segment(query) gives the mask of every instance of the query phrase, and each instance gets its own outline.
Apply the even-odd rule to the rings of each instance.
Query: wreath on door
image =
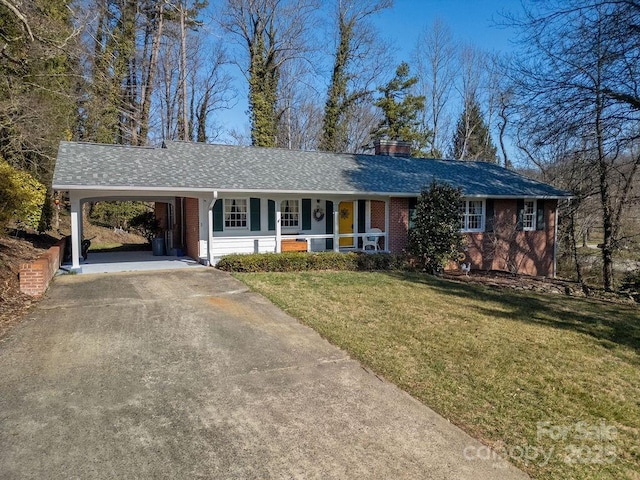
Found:
[[[317,207],[313,212],[313,217],[315,221],[319,222],[323,220],[325,216],[324,210],[320,207]]]

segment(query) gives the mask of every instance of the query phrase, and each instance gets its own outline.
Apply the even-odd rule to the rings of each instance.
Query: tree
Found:
[[[314,0],[227,0],[222,15],[222,26],[237,39],[247,55],[247,63],[242,68],[248,81],[249,89],[248,97],[252,144],[257,146],[276,147],[278,119],[277,104],[281,68],[284,62],[302,55],[308,50],[307,39],[312,24],[311,15],[316,7]]]
[[[348,151],[349,139],[349,116],[354,113],[356,103],[372,93],[368,85],[377,75],[384,62],[379,61],[385,55],[380,49],[381,42],[376,38],[373,28],[367,21],[368,17],[392,6],[392,0],[337,0],[337,23],[338,39],[333,61],[333,68],[325,106],[322,127],[322,134],[319,145],[320,150],[338,152]]]
[[[572,0],[568,2],[544,1],[534,10],[527,10],[525,16],[512,22],[520,28],[524,52],[519,63],[515,65],[512,77],[518,99],[521,146],[529,158],[537,158],[537,152],[554,144],[571,153],[565,159],[582,162],[583,178],[594,187],[586,190],[587,198],[595,194],[599,200],[603,238],[602,247],[603,283],[606,290],[614,289],[613,256],[622,239],[621,220],[628,207],[632,189],[640,164],[639,132],[640,112],[640,40],[637,29],[640,19],[640,3],[633,1],[596,0],[582,1]]]
[[[429,187],[424,187],[418,199],[414,219],[414,226],[409,232],[409,252],[423,260],[425,269],[433,274],[441,271],[447,261],[455,260],[463,245],[463,239],[460,233],[460,205],[462,198],[462,191],[447,184],[434,179]]]
[[[429,139],[431,133],[423,128],[419,119],[419,114],[424,109],[425,97],[411,94],[411,89],[416,85],[418,78],[409,76],[409,65],[405,61],[397,67],[395,77],[384,86],[377,89],[383,95],[373,104],[382,110],[384,117],[370,134],[375,139],[387,138],[391,140],[400,140],[412,143],[412,154],[421,154]]]
[[[452,156],[457,159],[464,160],[483,161],[493,163],[497,163],[497,149],[493,143],[488,127],[485,122],[476,99],[472,98],[466,105],[457,124],[452,143]]]
[[[7,1],[0,2],[0,154],[10,165],[30,173],[45,185],[50,182],[59,141],[70,136],[74,129],[76,95],[74,78],[77,71],[77,31],[73,29],[71,13],[65,0],[35,0],[28,2]]]
[[[423,120],[424,127],[432,132],[427,150],[428,157],[441,158],[445,148],[445,142],[449,142],[452,121],[447,111],[452,90],[454,86],[459,69],[459,65],[457,61],[458,47],[453,40],[450,30],[441,20],[436,19],[432,24],[424,29],[417,42],[414,55],[418,70],[420,90],[428,101]]]

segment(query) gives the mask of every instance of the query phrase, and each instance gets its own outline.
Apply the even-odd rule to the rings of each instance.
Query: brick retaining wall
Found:
[[[51,280],[56,273],[63,260],[66,241],[64,237],[55,245],[51,247],[38,258],[34,261],[21,264],[19,272],[20,288],[21,292],[33,296],[40,296],[45,292]]]

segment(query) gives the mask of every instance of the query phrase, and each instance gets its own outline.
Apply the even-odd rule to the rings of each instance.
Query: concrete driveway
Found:
[[[43,301],[0,344],[0,476],[4,479],[123,479],[146,478],[287,479],[291,478],[346,479],[506,479],[527,478],[523,473],[501,461],[479,459],[490,457],[484,447],[416,400],[362,368],[360,364],[226,274],[210,269],[57,277]]]

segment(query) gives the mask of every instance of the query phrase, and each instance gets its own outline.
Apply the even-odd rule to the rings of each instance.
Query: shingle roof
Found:
[[[571,195],[544,183],[532,180],[507,169],[488,163],[351,154],[340,154],[268,148],[202,144],[185,142],[166,142],[166,148],[136,147],[61,141],[53,179],[53,188],[57,190],[126,188],[130,190],[192,190],[296,192],[392,194],[416,195],[435,178],[461,188],[466,196],[507,197],[566,197]]]

